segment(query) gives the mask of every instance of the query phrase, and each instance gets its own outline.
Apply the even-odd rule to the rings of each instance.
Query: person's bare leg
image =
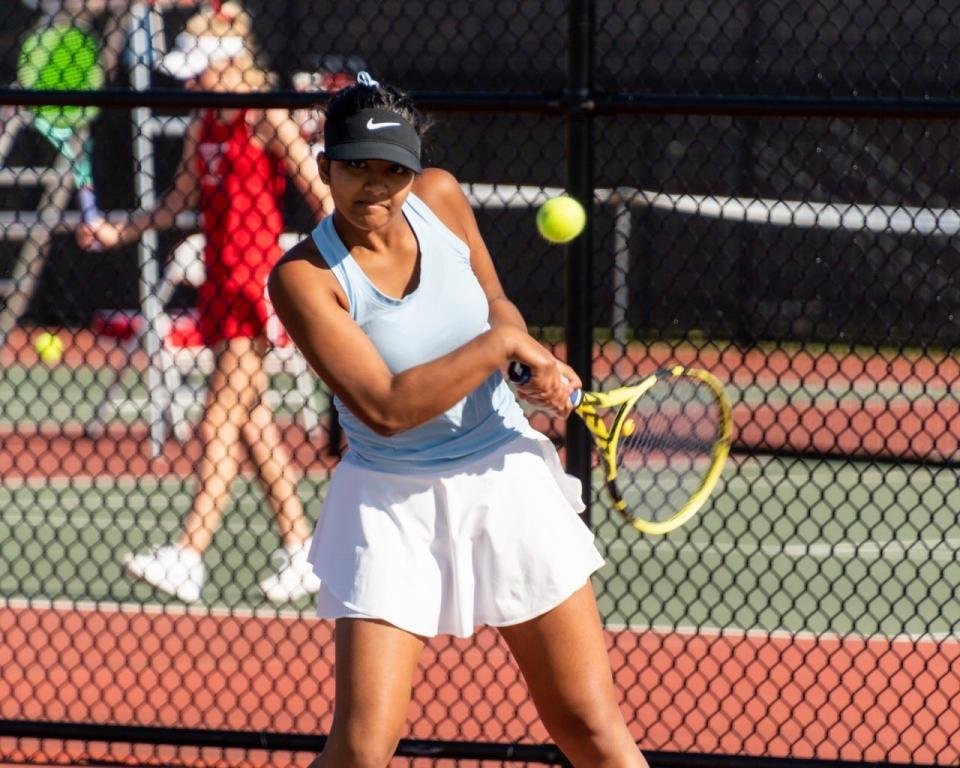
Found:
[[[258,400],[242,429],[242,437],[248,448],[251,459],[257,471],[260,483],[276,519],[284,545],[289,548],[304,544],[311,536],[311,529],[306,520],[302,503],[297,490],[297,474],[270,409],[260,399],[258,392]]]
[[[259,357],[251,339],[232,339],[217,353],[215,370],[210,378],[208,400],[199,430],[203,444],[203,452],[198,469],[198,488],[179,543],[181,547],[201,553],[209,546],[217,526],[230,497],[230,489],[239,472],[238,448],[241,430],[256,400],[255,375],[260,368]]]
[[[422,638],[381,621],[361,619],[339,619],[336,623],[335,639],[336,645],[336,698],[333,724],[323,752],[311,764],[310,768],[383,768],[388,765],[399,743],[412,693],[413,676],[424,645]]]
[[[605,642],[592,586],[590,582],[554,609],[530,621],[513,626],[499,628],[520,667],[542,720],[553,738],[569,760],[578,768],[647,768],[647,764],[627,728],[618,706]]]

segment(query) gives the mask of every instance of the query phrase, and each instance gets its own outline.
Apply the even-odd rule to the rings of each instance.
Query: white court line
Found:
[[[726,485],[740,483],[752,485],[757,482],[774,483],[789,479],[816,479],[834,481],[841,479],[846,480],[855,477],[868,484],[879,485],[884,484],[893,477],[904,484],[911,479],[910,473],[892,468],[881,468],[861,460],[852,460],[859,464],[867,464],[867,468],[859,469],[857,465],[846,463],[836,467],[837,459],[820,459],[813,457],[800,459],[790,458],[766,460],[756,457],[730,460],[723,472],[723,480]],[[654,482],[656,473],[654,472],[643,480],[648,483]],[[949,470],[952,478],[956,478],[955,470]],[[812,462],[817,462],[815,466],[811,466]]]
[[[849,541],[825,542],[760,544],[743,542],[705,540],[691,540],[674,546],[673,550],[681,554],[685,552],[726,554],[732,552],[748,556],[759,553],[769,557],[811,558],[823,559],[830,558],[925,562],[932,561],[946,563],[957,562],[960,554],[960,538],[922,539],[907,542],[896,540],[853,542]],[[100,530],[113,527],[123,530],[139,529],[148,535],[150,530],[163,528],[162,523],[176,513],[144,510],[133,513],[122,512],[96,514],[31,510],[24,512],[5,512],[0,518],[0,524],[15,525],[70,527],[94,527]],[[235,515],[229,515],[219,527],[232,534],[263,534],[275,529],[271,521],[242,519]],[[619,540],[608,543],[606,550],[612,553],[651,551],[655,548],[665,549],[664,544],[646,539],[640,539],[629,545]]]
[[[284,620],[318,622],[323,621],[311,613],[263,606],[251,608],[247,607],[200,606],[175,603],[167,604],[57,599],[40,599],[17,597],[0,598],[0,607],[16,610],[60,610],[87,613],[103,613],[165,615],[183,615],[220,618],[276,618]],[[877,641],[894,644],[935,644],[940,647],[957,644],[960,640],[954,635],[946,633],[899,634],[891,635],[848,633],[747,629],[711,626],[628,625],[609,622],[603,626],[610,631],[652,632],[657,634],[695,637],[770,640],[800,640],[818,642],[840,642],[854,640],[864,642]]]
[[[136,487],[151,492],[163,490],[171,486],[185,490],[193,487],[196,482],[195,474],[176,475],[172,473],[142,475],[122,474],[109,476],[99,472],[92,474],[38,476],[0,477],[0,492],[6,489],[15,490],[26,488],[38,490],[48,489],[55,490],[103,488],[129,489]],[[313,482],[322,482],[328,479],[332,470],[320,467],[307,469],[301,472],[301,479]],[[241,472],[240,479],[253,483],[258,480],[255,471]]]
[[[146,537],[153,530],[163,530],[169,533],[169,528],[162,525],[162,521],[180,520],[180,514],[175,510],[160,512],[153,510],[141,510],[133,513],[125,512],[94,514],[70,511],[65,513],[43,510],[37,511],[32,510],[24,512],[16,511],[12,512],[6,511],[0,514],[0,525],[27,525],[32,527],[53,526],[59,529],[70,527],[74,528],[93,527],[101,531],[112,527],[124,531],[136,529],[142,531]],[[270,522],[249,519],[230,512],[217,528],[232,534],[252,533],[261,534],[276,530],[276,526]]]
[[[843,541],[834,543],[787,544],[783,548],[785,556],[800,557],[809,556],[819,558],[837,556],[855,559],[883,559],[896,561],[905,559],[917,562],[926,562],[932,560],[939,562],[956,562],[960,547],[960,538],[946,538],[944,539],[919,539],[909,543],[898,540],[853,542]]]
[[[960,552],[960,539],[956,538],[933,539],[850,542],[813,542],[762,544],[705,540],[691,540],[676,547],[677,552],[722,553],[737,552],[746,556],[759,553],[770,557],[785,556],[793,558],[810,557],[822,559],[832,557],[851,559],[870,559],[954,562]],[[126,530],[137,528],[149,533],[145,528],[157,529],[175,513],[144,509],[134,512],[119,510],[91,514],[79,511],[59,512],[48,509],[7,511],[0,515],[0,523],[8,525],[26,524],[32,526],[50,525],[78,527],[93,526],[101,530],[113,526]],[[119,478],[92,478],[84,482],[64,479],[64,488],[99,487],[139,490],[137,504],[148,491],[141,488],[146,482],[141,478],[127,476]],[[230,514],[222,523],[226,531],[233,534],[250,533],[260,534],[272,530],[272,523],[267,521],[242,519]],[[656,544],[644,538],[630,545],[618,540],[608,544],[608,552],[650,551]],[[188,496],[193,492],[189,484],[175,478],[148,481],[157,491],[172,487]],[[21,485],[47,487],[51,481],[32,478]],[[78,503],[84,500],[71,498],[69,503]],[[771,480],[776,478],[757,478]]]
[[[793,558],[810,557],[820,559],[833,558],[899,561],[956,563],[960,554],[960,538],[920,539],[906,543],[899,540],[854,542],[844,541],[834,543],[826,542],[762,544],[705,540],[691,540],[673,548],[679,555],[685,552],[725,554],[735,552],[746,557],[758,553],[771,558],[782,556]],[[618,540],[607,545],[607,551],[613,553],[652,551],[656,548],[665,548],[663,544],[646,539],[640,539],[630,545]]]
[[[960,638],[950,633],[903,633],[893,635],[830,632],[825,632],[749,629],[711,626],[686,626],[623,624],[608,623],[604,624],[605,629],[615,631],[652,632],[665,635],[680,635],[686,637],[726,638],[737,639],[772,640],[823,642],[841,642],[853,640],[864,642],[878,641],[883,643],[916,645],[927,644],[935,645],[939,647],[960,644]]]
[[[154,491],[163,489],[172,485],[183,487],[186,483],[193,482],[191,474],[183,477],[172,475],[135,475],[131,474],[105,475],[99,473],[95,475],[76,475],[28,476],[24,477],[0,478],[0,491],[7,489],[18,490],[25,488],[40,490],[48,488],[52,490],[106,488],[128,489],[134,487],[147,487]],[[254,477],[253,473],[249,473],[250,477]]]
[[[278,609],[270,606],[246,607],[233,607],[196,605],[122,602],[118,601],[93,601],[88,599],[75,601],[63,598],[52,599],[42,598],[8,597],[0,599],[0,607],[16,610],[50,610],[73,611],[85,613],[104,613],[190,616],[224,618],[259,618],[293,620],[320,621],[316,616],[309,612],[302,613],[291,609]]]
[[[868,460],[854,457],[847,461],[834,458],[819,458],[811,456],[802,458],[786,457],[775,458],[757,457],[733,458],[723,474],[725,483],[737,481],[752,482],[765,480],[774,481],[803,478],[835,479],[852,475],[867,483],[881,485],[893,478],[905,484],[916,483],[918,472],[921,477],[950,477],[955,488],[960,475],[956,469],[944,466],[918,467],[913,471],[892,466],[879,467]],[[810,466],[815,461],[817,466]]]

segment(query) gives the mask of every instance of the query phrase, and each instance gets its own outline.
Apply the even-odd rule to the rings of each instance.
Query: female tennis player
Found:
[[[328,104],[320,172],[335,201],[335,212],[281,260],[271,275],[270,294],[279,316],[313,367],[333,390],[350,449],[332,477],[309,556],[321,581],[317,613],[336,622],[336,706],[331,734],[313,767],[387,766],[404,726],[415,668],[426,638],[440,634],[470,636],[478,624],[498,627],[520,665],[545,725],[570,760],[583,768],[646,766],[618,708],[590,576],[603,562],[578,514],[583,508],[578,481],[564,474],[553,446],[528,424],[501,373],[510,359],[527,364],[534,374],[523,394],[561,414],[570,413],[570,391],[581,384],[575,373],[527,334],[521,314],[505,296],[469,204],[454,177],[442,170],[420,168],[422,120],[404,94],[361,73],[357,84],[337,94]]]
[[[207,278],[199,293],[200,327],[206,345],[214,349],[216,362],[200,432],[205,448],[198,468],[199,488],[179,542],[125,558],[128,573],[188,602],[199,600],[205,576],[202,554],[210,543],[239,471],[237,443],[245,443],[282,533],[284,545],[281,569],[260,584],[265,596],[274,601],[291,600],[316,591],[320,585],[306,558],[311,532],[296,491],[297,478],[269,408],[261,400],[267,383],[263,365],[270,308],[266,294],[266,277],[282,253],[278,241],[284,227],[280,207],[285,169],[320,218],[332,209],[332,200],[300,131],[286,110],[201,110],[187,127],[182,164],[170,190],[154,209],[135,213],[122,225],[107,223],[79,228],[78,240],[84,247],[113,247],[135,242],[146,230],[170,228],[181,211],[199,205],[206,241],[204,257]],[[235,3],[224,3],[218,11],[204,11],[191,18],[175,46],[162,60],[163,70],[195,87],[211,91],[249,91],[264,87],[268,75],[256,66],[251,52],[250,17]]]

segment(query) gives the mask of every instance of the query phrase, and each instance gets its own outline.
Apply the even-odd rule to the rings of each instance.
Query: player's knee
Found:
[[[574,743],[578,745],[578,751],[585,749],[595,756],[614,757],[623,749],[625,730],[620,712],[599,702],[582,701],[555,708],[552,712],[544,714],[543,719],[549,730],[559,743]]]
[[[359,742],[353,742],[338,751],[338,757],[334,764],[348,768],[386,768],[393,756],[395,747],[386,749],[384,744],[378,744],[373,738]]]
[[[399,736],[388,736],[385,732],[392,730],[388,728],[379,729],[374,727],[351,727],[345,732],[338,732],[336,728],[331,734],[324,752],[324,758],[329,752],[331,758],[336,757],[332,764],[346,768],[386,768],[393,756],[399,742]]]
[[[581,740],[588,740],[594,742],[601,742],[604,738],[604,734],[610,730],[610,724],[588,713],[572,712],[566,712],[561,715],[550,718],[552,725],[551,730],[566,734]]]
[[[249,443],[253,443],[257,442],[261,439],[263,432],[263,428],[261,425],[251,420],[244,423],[241,428],[242,434],[245,440]]]

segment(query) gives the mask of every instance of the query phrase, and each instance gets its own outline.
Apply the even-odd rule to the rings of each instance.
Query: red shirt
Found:
[[[270,270],[282,253],[278,241],[283,229],[280,199],[286,186],[282,160],[272,156],[254,137],[243,110],[230,122],[220,122],[214,110],[204,112],[197,151],[197,170],[200,180],[200,201],[206,245],[204,256],[208,282],[237,289],[254,283],[261,290]]]

